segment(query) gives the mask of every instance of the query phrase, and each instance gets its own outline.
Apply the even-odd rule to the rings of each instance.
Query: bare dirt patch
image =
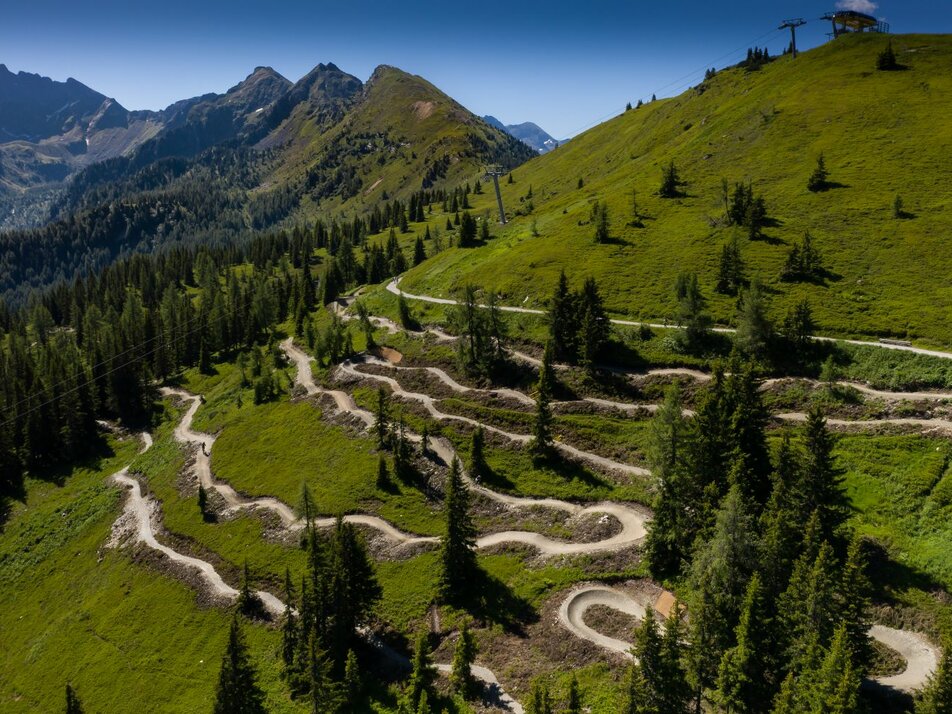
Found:
[[[412,104],[412,109],[418,120],[424,120],[430,116],[431,116],[435,108],[434,103],[429,101],[417,101]]]

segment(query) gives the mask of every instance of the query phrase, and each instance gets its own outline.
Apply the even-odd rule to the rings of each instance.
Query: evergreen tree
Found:
[[[475,542],[475,529],[469,511],[469,493],[461,474],[458,460],[454,459],[449,471],[445,495],[446,531],[441,542],[441,567],[440,587],[442,594],[449,599],[459,599],[465,594],[467,585],[471,585],[471,579],[477,571],[478,567],[474,550]]]
[[[381,450],[385,449],[389,446],[390,438],[390,430],[389,401],[387,393],[381,385],[377,392],[377,405],[374,428],[376,433],[377,441],[377,448]]]
[[[736,337],[735,341],[738,346],[747,356],[757,359],[763,359],[767,356],[773,334],[773,327],[767,315],[766,299],[759,281],[755,279],[746,290],[742,293],[738,308]]]
[[[746,282],[745,275],[745,268],[742,258],[739,243],[735,237],[723,246],[720,260],[716,292],[727,295],[736,295]]]
[[[298,628],[298,621],[293,609],[294,593],[291,581],[289,568],[286,568],[285,585],[285,609],[282,621],[282,637],[281,654],[285,674],[293,664],[295,652],[298,646],[298,638],[300,634]]]
[[[472,633],[469,628],[468,624],[464,621],[460,631],[454,651],[450,680],[455,691],[466,699],[474,694],[476,683],[471,671],[477,652],[477,647]]]
[[[310,679],[311,714],[336,714],[341,702],[341,694],[339,685],[333,678],[331,662],[322,648],[316,633],[312,630],[309,643],[308,671]]]
[[[759,575],[755,573],[748,585],[735,635],[736,644],[724,654],[720,662],[717,691],[715,699],[725,711],[731,714],[751,714],[762,711],[762,704],[770,700],[770,683],[767,676],[767,663],[769,648],[768,623],[765,619],[765,609],[764,594]]]
[[[427,257],[423,237],[417,236],[414,248],[413,265],[416,266],[420,265]]]
[[[782,632],[787,643],[786,650],[787,660],[794,671],[806,670],[817,646],[828,645],[836,625],[838,610],[836,599],[837,587],[835,560],[830,545],[822,541],[817,551],[807,547],[795,564],[788,587],[778,602]]]
[[[528,703],[526,707],[526,714],[552,714],[552,701],[547,687],[536,679],[532,686]]]
[[[728,493],[720,508],[712,537],[699,547],[692,564],[691,578],[694,601],[691,611],[691,651],[690,666],[692,682],[697,692],[715,685],[721,658],[727,649],[733,645],[733,625],[738,621],[749,581],[757,565],[758,545],[754,523],[740,489],[734,485]]]
[[[813,318],[810,304],[807,298],[803,298],[794,305],[785,317],[783,325],[783,333],[787,341],[794,349],[798,355],[809,347],[812,335],[816,328]]]
[[[877,70],[882,71],[894,71],[901,68],[892,45],[891,40],[884,49],[877,55]]]
[[[549,319],[549,330],[555,358],[574,362],[578,351],[577,338],[580,326],[578,317],[577,300],[576,296],[569,290],[567,277],[562,270],[553,297],[550,302]]]
[[[838,616],[842,626],[845,630],[846,642],[855,665],[862,667],[868,664],[872,656],[872,651],[868,633],[870,626],[869,618],[870,596],[871,587],[866,572],[866,563],[861,539],[854,534],[847,550],[847,555],[841,572],[839,586],[837,592]]]
[[[662,176],[662,180],[659,192],[660,197],[665,198],[676,198],[680,196],[680,187],[682,184],[676,165],[673,159],[668,166],[664,167]]]
[[[70,684],[66,684],[66,699],[65,710],[66,714],[83,714],[84,711],[80,700],[75,691]]]
[[[237,618],[233,618],[230,626],[228,643],[222,662],[215,697],[214,714],[264,714],[264,694],[256,682],[256,672],[247,650],[247,646]]]
[[[930,678],[926,686],[920,693],[916,701],[915,714],[952,714],[952,643],[947,643],[943,648],[943,653],[936,670]]]
[[[460,224],[459,247],[463,248],[472,247],[476,244],[477,232],[477,226],[475,220],[467,210],[463,212]]]
[[[419,325],[413,315],[406,299],[401,292],[398,298],[398,315],[400,324],[404,329],[412,331],[418,329]]]
[[[821,152],[817,159],[816,166],[807,183],[808,190],[812,192],[820,192],[829,189],[829,174],[825,164],[825,157]]]
[[[817,510],[823,539],[834,542],[849,513],[849,507],[842,483],[843,472],[835,465],[833,456],[834,438],[827,428],[825,417],[819,407],[814,407],[808,412],[805,442],[807,457],[801,473],[802,480],[798,486],[798,495],[803,513],[811,513]]]
[[[536,412],[531,446],[534,454],[539,457],[545,456],[550,452],[553,441],[551,430],[553,421],[550,404],[554,385],[554,371],[552,365],[552,341],[550,340],[546,346],[539,372],[539,378],[537,383],[536,406]]]
[[[692,351],[699,349],[707,339],[710,327],[710,318],[705,309],[706,301],[700,289],[696,274],[680,274],[675,286],[675,293],[678,303],[678,323],[684,328],[679,337],[683,350]]]
[[[645,551],[650,571],[657,579],[675,573],[686,554],[682,521],[688,516],[682,492],[687,433],[679,389],[674,385],[666,392],[664,401],[650,422],[648,459],[655,482],[654,516],[648,523],[648,533]]]
[[[262,604],[260,599],[256,592],[251,589],[250,580],[250,574],[247,561],[244,562],[242,582],[237,601],[237,607],[238,611],[247,617],[256,617],[261,614]]]
[[[370,319],[369,311],[363,302],[358,301],[355,306],[360,326],[365,338],[366,350],[373,350],[377,345],[374,337],[374,327]]]
[[[348,651],[346,660],[343,683],[344,699],[347,710],[352,711],[358,711],[358,705],[360,701],[362,690],[362,683],[359,665],[355,652],[352,649]]]
[[[480,240],[485,243],[489,241],[491,237],[488,219],[481,221],[480,230]]]
[[[601,244],[608,243],[610,239],[610,233],[608,211],[606,203],[602,202],[598,205],[595,220],[596,224],[595,237],[595,242]]]
[[[430,653],[430,646],[427,634],[421,631],[416,640],[412,665],[412,670],[406,693],[406,698],[411,711],[416,711],[422,697],[430,691],[436,676],[436,671],[432,664]]]
[[[610,338],[611,324],[604,309],[601,297],[594,278],[588,278],[585,282],[579,301],[582,314],[582,318],[578,341],[580,348],[580,361],[590,376],[594,374],[595,366]]]

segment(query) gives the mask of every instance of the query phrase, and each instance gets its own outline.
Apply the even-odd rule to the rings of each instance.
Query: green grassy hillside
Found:
[[[732,68],[676,98],[651,103],[602,124],[547,155],[535,158],[515,172],[515,183],[502,185],[508,213],[520,214],[486,246],[472,250],[452,250],[414,270],[404,283],[408,290],[444,294],[467,281],[503,292],[508,303],[539,305],[549,294],[560,270],[566,269],[576,281],[595,275],[604,290],[610,310],[622,315],[658,318],[674,314],[672,286],[679,271],[697,271],[717,320],[731,321],[736,298],[714,294],[721,247],[736,234],[749,277],[758,276],[773,293],[772,310],[778,317],[801,296],[809,297],[821,329],[828,333],[903,336],[940,344],[952,344],[946,309],[952,296],[952,252],[947,245],[952,229],[952,210],[944,193],[952,178],[952,125],[943,119],[952,108],[952,36],[847,36],[803,54],[796,60],[784,57],[754,72]],[[762,240],[748,241],[745,229],[723,225],[722,180],[751,183],[757,195],[763,195],[771,221]],[[809,230],[830,275],[822,284],[780,282],[779,275],[790,247]],[[595,200],[608,203],[612,242],[596,246],[590,208]],[[685,183],[681,199],[659,198],[662,167],[674,160]],[[807,182],[822,152],[834,187],[818,194],[807,191]],[[876,56],[891,40],[906,71],[876,72]],[[632,226],[632,191],[636,191],[644,227]],[[895,196],[904,198],[906,217],[893,218]],[[476,208],[495,213],[494,199],[486,194]]]

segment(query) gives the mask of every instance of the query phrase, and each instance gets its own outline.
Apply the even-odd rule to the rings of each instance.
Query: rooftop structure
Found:
[[[841,10],[825,14],[822,19],[830,20],[833,28],[832,36],[836,38],[843,34],[858,32],[868,32],[889,33],[889,24],[865,13],[848,10]]]

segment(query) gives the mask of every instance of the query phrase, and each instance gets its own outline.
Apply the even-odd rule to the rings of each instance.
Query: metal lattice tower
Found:
[[[498,206],[501,224],[505,225],[507,222],[500,190],[499,185],[499,177],[507,173],[500,165],[491,165],[486,167],[485,172],[485,177],[493,180]]]
[[[801,18],[796,18],[798,19],[785,20],[778,29],[784,29],[789,28],[791,31],[791,42],[792,58],[796,59],[797,55],[796,36],[796,29],[806,24],[806,21]]]

